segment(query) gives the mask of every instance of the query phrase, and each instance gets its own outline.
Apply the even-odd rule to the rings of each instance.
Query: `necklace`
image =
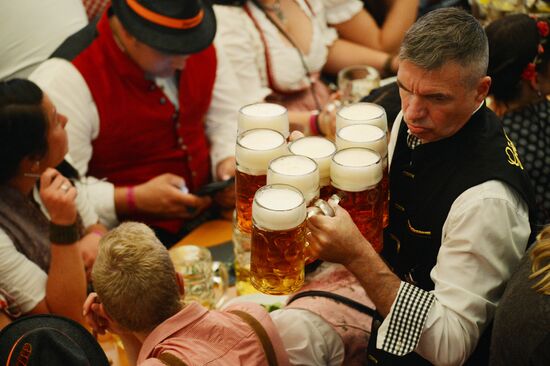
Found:
[[[262,5],[265,10],[273,12],[282,24],[286,24],[286,18],[281,8],[281,0],[275,0],[273,4],[271,5],[267,5],[262,3]]]

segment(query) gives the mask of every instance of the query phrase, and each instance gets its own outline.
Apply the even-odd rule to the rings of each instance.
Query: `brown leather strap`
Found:
[[[168,366],[187,366],[187,364],[185,363],[176,356],[170,353],[166,352],[160,354],[157,358],[158,359],[164,364]]]
[[[262,345],[269,366],[277,366],[278,364],[275,352],[273,346],[269,337],[267,333],[259,321],[249,314],[243,311],[237,310],[233,310],[229,312],[238,316],[250,326],[253,330],[259,339]]]

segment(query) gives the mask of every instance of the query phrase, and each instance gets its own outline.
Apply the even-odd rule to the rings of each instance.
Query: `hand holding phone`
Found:
[[[212,182],[201,187],[200,187],[196,193],[196,195],[201,196],[211,196],[220,191],[228,187],[234,183],[235,179],[234,177],[229,178],[229,179],[221,181]]]

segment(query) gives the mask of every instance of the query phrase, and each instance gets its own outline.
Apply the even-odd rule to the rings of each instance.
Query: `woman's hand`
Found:
[[[40,183],[40,197],[50,216],[50,221],[55,224],[60,225],[71,225],[76,222],[77,214],[76,201],[77,191],[70,181],[53,168],[49,168],[41,174]]]

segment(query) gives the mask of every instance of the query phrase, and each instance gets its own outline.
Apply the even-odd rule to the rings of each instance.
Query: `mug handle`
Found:
[[[228,288],[229,280],[228,269],[225,263],[218,261],[212,261],[212,277],[214,292],[214,304],[215,308],[219,308],[223,303],[226,299],[226,295]]]

